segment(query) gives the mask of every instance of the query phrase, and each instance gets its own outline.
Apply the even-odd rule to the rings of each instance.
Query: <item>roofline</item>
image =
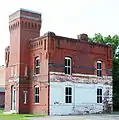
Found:
[[[42,15],[40,14],[42,13],[38,12],[32,10],[21,8],[19,9],[22,11],[24,11],[37,14]]]

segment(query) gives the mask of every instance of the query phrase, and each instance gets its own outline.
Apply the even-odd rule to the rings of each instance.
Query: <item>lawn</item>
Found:
[[[29,117],[38,117],[43,116],[45,115],[41,115],[35,114],[37,115],[33,114],[3,114],[3,111],[0,110],[0,120],[28,120]]]

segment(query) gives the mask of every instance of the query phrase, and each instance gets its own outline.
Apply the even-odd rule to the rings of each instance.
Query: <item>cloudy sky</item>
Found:
[[[119,0],[2,0],[0,4],[0,38],[1,42],[0,47],[0,65],[4,65],[4,48],[9,45],[9,31],[8,27],[9,23],[9,15],[21,8],[23,8],[33,10],[42,13],[42,24],[41,35],[48,31],[52,31],[56,33],[55,34],[68,37],[72,37],[76,38],[78,34],[82,33],[86,33],[90,36],[94,36],[95,33],[100,33],[105,36],[109,35],[119,34]]]

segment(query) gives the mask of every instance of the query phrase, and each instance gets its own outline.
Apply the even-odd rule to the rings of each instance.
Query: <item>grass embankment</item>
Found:
[[[28,118],[33,117],[38,117],[43,116],[45,115],[33,114],[3,114],[3,112],[4,111],[0,110],[0,120],[28,120]]]

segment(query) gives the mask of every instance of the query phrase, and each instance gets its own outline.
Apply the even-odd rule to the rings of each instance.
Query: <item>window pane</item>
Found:
[[[39,103],[39,96],[37,96],[37,103]]]
[[[67,74],[68,73],[67,68],[66,66],[65,68],[65,74]]]
[[[68,103],[72,103],[72,96],[68,96],[69,98],[69,99]]]
[[[102,95],[102,89],[97,89],[97,95]]]
[[[39,68],[36,68],[36,74],[39,74]]]
[[[100,93],[98,94],[102,95],[102,89],[100,89]]]
[[[71,59],[66,60],[68,61],[68,66],[70,66],[71,65],[70,60]]]
[[[65,96],[65,103],[68,103],[68,96]]]
[[[97,70],[97,76],[101,77],[102,75],[102,70]]]
[[[39,87],[37,87],[36,90],[36,94],[39,94]]]
[[[102,69],[102,67],[101,63],[97,63],[97,69]]]
[[[97,95],[97,103],[99,103],[99,97]]]
[[[65,66],[67,66],[67,59],[65,59]]]
[[[100,103],[102,103],[102,97],[100,95]]]
[[[72,95],[72,88],[69,88],[69,95]]]
[[[66,74],[70,74],[70,67],[68,67],[68,73]]]
[[[39,60],[36,60],[36,66],[39,66]]]
[[[39,96],[35,96],[35,103],[39,103]]]
[[[35,94],[37,94],[37,90],[35,86]]]
[[[99,89],[97,89],[97,95],[101,94],[99,93]]]
[[[65,95],[68,95],[68,87],[66,87],[65,90]]]
[[[37,89],[35,87],[35,95],[37,93]]]

